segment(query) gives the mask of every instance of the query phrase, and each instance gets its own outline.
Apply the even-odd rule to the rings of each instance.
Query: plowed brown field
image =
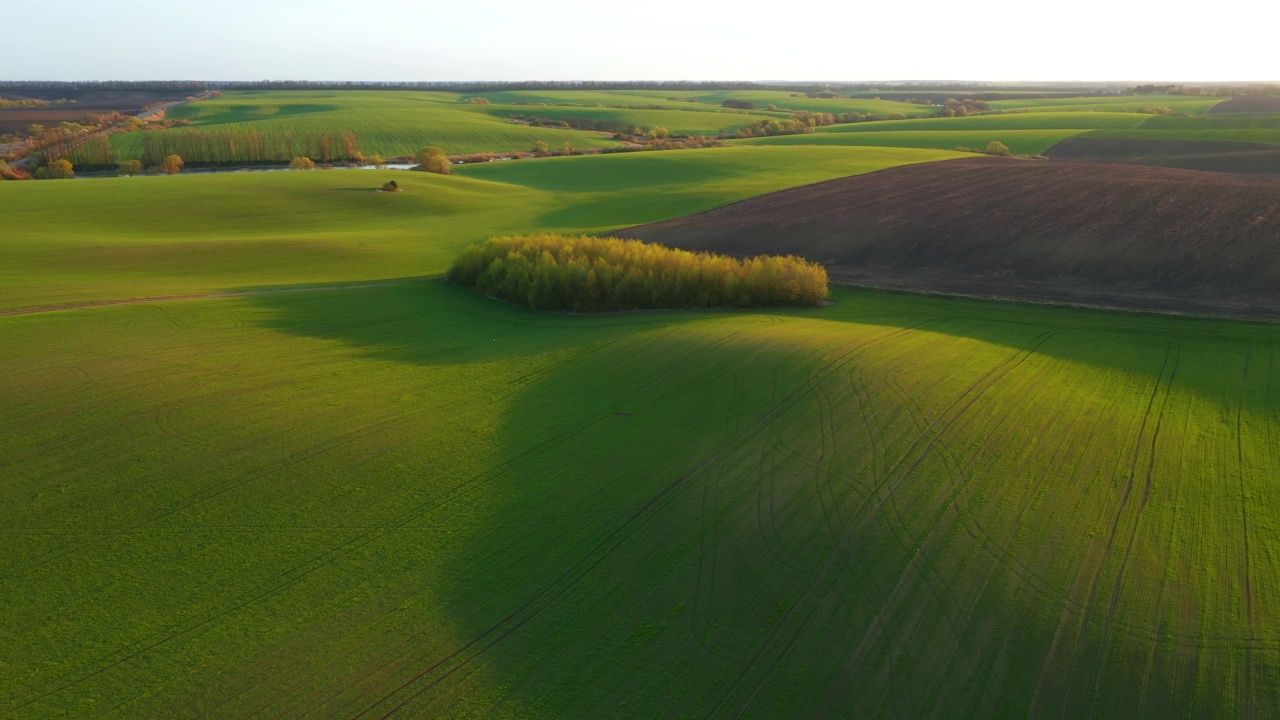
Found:
[[[1065,139],[1045,153],[1053,159],[1074,162],[1089,162],[1135,164],[1218,172],[1280,175],[1280,146],[1259,143],[1074,137]]]
[[[1280,179],[1140,166],[977,159],[905,167],[773,193],[679,219],[630,228],[614,234],[688,248],[735,254],[794,253],[825,264],[835,279],[873,286],[1157,310],[1280,318]]]
[[[1240,97],[1216,105],[1208,111],[1208,114],[1254,113],[1280,113],[1280,97]]]

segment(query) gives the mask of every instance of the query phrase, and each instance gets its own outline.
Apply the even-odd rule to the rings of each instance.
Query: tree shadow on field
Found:
[[[1212,714],[1226,713],[1239,683],[1225,663],[1204,671],[1196,644],[1168,629],[1113,627],[1096,608],[1077,608],[1062,578],[1043,578],[1038,548],[1018,549],[982,533],[994,527],[1071,525],[1075,503],[1018,510],[983,500],[1012,479],[969,468],[972,438],[916,416],[908,397],[873,389],[878,374],[894,372],[893,352],[877,358],[878,341],[908,327],[1157,377],[1172,339],[1211,343],[1221,328],[1186,321],[841,291],[833,307],[817,310],[617,314],[590,317],[533,313],[439,281],[253,297],[262,325],[290,334],[341,341],[365,357],[419,366],[494,363],[563,351],[569,359],[544,365],[502,409],[492,468],[459,487],[447,503],[427,512],[472,513],[478,520],[467,542],[428,548],[445,554],[446,578],[418,612],[443,612],[458,630],[456,643],[442,649],[408,622],[399,629],[411,640],[389,654],[367,645],[340,670],[349,686],[362,688],[333,714],[548,716],[884,716],[899,717],[1088,715],[1129,699],[1145,682],[1145,717],[1167,717],[1198,702]],[[1010,423],[1000,441],[1014,454],[1035,445],[1037,427]],[[1096,334],[1133,338],[1130,351],[1116,355],[1089,346]],[[1198,671],[1225,688],[1221,698],[1195,696]],[[1083,499],[1091,486],[1065,483],[1053,493]],[[1102,523],[1118,510],[1119,495],[1096,506]],[[418,549],[394,545],[412,574]],[[353,668],[377,664],[376,683]],[[1239,647],[1238,638],[1207,638],[1221,647]],[[1255,344],[1273,336],[1255,328]]]

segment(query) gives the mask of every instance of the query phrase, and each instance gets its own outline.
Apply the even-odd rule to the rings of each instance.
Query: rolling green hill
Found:
[[[902,164],[962,157],[948,152],[867,148],[727,148],[554,158],[465,166],[449,177],[405,171],[345,170],[80,180],[70,183],[6,183],[0,193],[0,209],[13,231],[0,246],[0,309],[52,303],[223,290],[240,286],[378,279],[442,273],[460,248],[490,236],[541,230],[596,232],[683,215],[766,192]],[[406,191],[391,195],[374,190],[394,178]]]
[[[985,149],[991,141],[998,141],[1006,145],[1014,154],[1025,155],[1038,154],[1067,138],[1088,131],[1077,129],[994,129],[990,130],[943,130],[860,132],[819,132],[811,134],[764,137],[728,141],[732,145],[799,146],[804,145],[835,146],[858,146],[951,149],[960,148]]]
[[[516,116],[543,118],[553,120],[564,120],[570,118],[585,118],[597,121],[616,121],[644,128],[663,127],[678,135],[716,135],[750,125],[758,121],[788,116],[784,114],[736,113],[713,111],[627,109],[567,106],[484,105],[488,114],[505,118]]]
[[[190,121],[190,126],[155,132],[182,134],[190,129],[245,134],[256,132],[268,135],[353,132],[358,138],[360,150],[367,155],[378,154],[390,157],[408,155],[427,145],[441,146],[451,153],[526,151],[537,139],[558,146],[567,141],[580,148],[605,147],[618,144],[593,132],[525,127],[488,114],[483,106],[464,104],[456,94],[428,92],[336,91],[243,91],[230,93],[225,97],[181,106],[174,111],[174,118]],[[143,132],[111,136],[116,156],[135,159],[142,152]]]
[[[1034,113],[1009,113],[947,118],[927,118],[898,121],[880,121],[826,126],[816,131],[826,133],[910,131],[961,131],[1006,129],[1025,130],[1036,129],[1045,130],[1119,128],[1136,128],[1153,116],[1131,113],[1114,113],[1110,112],[1088,113],[1056,112],[1038,112]]]
[[[1272,451],[1275,328],[839,291],[833,308],[804,312],[642,314],[585,318],[528,313],[437,282],[330,291],[281,293],[0,318],[2,392],[0,509],[7,539],[0,605],[9,621],[0,709],[14,718],[110,714],[140,717],[287,715],[432,717],[743,716],[884,714],[893,717],[1088,715],[1123,705],[1129,717],[1266,715],[1277,706],[1276,569],[1277,519],[1267,491],[1280,461]]]
[[[794,144],[881,135],[853,131],[772,139],[781,145],[526,160],[460,167],[455,175],[355,170],[0,183],[0,535],[0,715],[8,718],[487,717],[1264,718],[1280,713],[1280,516],[1272,497],[1279,466],[1278,326],[835,289],[832,306],[812,310],[559,315],[530,312],[433,279],[462,247],[492,235],[535,231],[598,232],[686,214],[783,188],[900,165],[966,156],[937,150]],[[310,93],[292,103],[230,98],[191,109],[215,127],[326,127],[345,113],[419,142],[492,144],[510,125],[445,95],[440,100],[385,98],[422,107],[378,114]],[[144,302],[12,314],[12,309],[133,298]],[[973,129],[883,132],[946,140]],[[1023,126],[1023,139],[1083,130]],[[372,191],[394,178],[404,193]]]
[[[993,108],[1008,110],[1016,109],[1035,112],[1132,112],[1142,107],[1165,107],[1175,111],[1196,114],[1203,113],[1225,99],[1218,97],[1200,97],[1157,95],[1139,95],[1135,96],[1118,96],[1036,99],[1006,100],[997,100],[990,103]]]

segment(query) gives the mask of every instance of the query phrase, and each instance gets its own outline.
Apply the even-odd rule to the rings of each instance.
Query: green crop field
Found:
[[[485,106],[463,104],[454,93],[370,91],[244,91],[228,93],[226,97],[181,106],[173,111],[173,118],[191,121],[189,129],[244,134],[255,132],[269,135],[352,132],[358,137],[360,150],[367,155],[377,154],[392,157],[410,154],[427,145],[438,145],[450,153],[525,151],[538,139],[557,146],[567,141],[580,148],[605,147],[618,144],[593,132],[526,127],[486,113]],[[144,132],[111,136],[115,153],[120,158],[135,158],[141,155]],[[158,132],[181,134],[189,130],[184,126]]]
[[[1039,154],[1065,139],[1088,131],[1076,129],[993,129],[989,130],[943,130],[860,132],[818,132],[810,134],[764,137],[727,141],[732,145],[800,146],[805,145],[838,146],[862,146],[949,149],[959,148],[985,149],[991,141],[1003,142],[1014,154],[1025,155]]]
[[[1156,95],[1138,95],[1136,96],[1116,96],[1005,100],[990,101],[991,106],[996,109],[1011,110],[1015,109],[1034,112],[1132,112],[1142,107],[1164,107],[1175,111],[1196,114],[1205,112],[1226,98],[1210,97],[1206,98],[1182,96]]]
[[[688,111],[559,106],[489,105],[484,108],[491,115],[506,118],[518,115],[522,116],[561,120],[568,118],[586,118],[597,121],[617,121],[645,128],[664,127],[677,135],[716,135],[723,132],[736,130],[762,120],[789,117],[782,113],[737,113],[710,111]]]
[[[1039,129],[1046,130],[1120,128],[1136,128],[1153,116],[1131,113],[1106,112],[1092,113],[1050,112],[1024,113],[1010,113],[947,118],[928,118],[897,121],[882,121],[834,125],[819,128],[818,132],[831,133],[905,131],[947,131],[1016,129],[1020,130]]]
[[[624,91],[510,91],[478,93],[478,95],[500,104],[536,103],[617,106],[658,105],[675,110],[720,107],[725,100],[736,99],[754,102],[762,112],[769,104],[795,111],[803,110],[842,113],[858,112],[885,115],[899,112],[910,116],[931,114],[935,109],[891,99],[857,98],[820,99],[804,97],[792,97],[792,93],[781,91],[765,91],[742,90],[716,92],[647,90],[628,90]]]
[[[465,166],[449,177],[405,171],[340,170],[293,173],[204,175],[4,184],[0,193],[0,212],[11,230],[0,244],[0,309],[78,301],[222,290],[239,286],[380,279],[444,272],[456,251],[492,235],[542,230],[596,232],[675,217],[770,191],[910,163],[962,157],[959,153],[869,148],[728,148],[538,159]],[[406,191],[397,195],[374,192],[387,179],[395,179]]]
[[[521,160],[459,167],[455,175],[353,170],[0,183],[0,527],[0,718],[479,717],[1267,718],[1280,714],[1280,514],[1272,495],[1280,469],[1280,326],[834,289],[831,305],[817,309],[560,315],[524,310],[435,279],[463,247],[496,234],[598,232],[683,215],[777,189],[901,165],[970,156],[938,149],[818,145],[880,136],[983,137],[997,131],[969,125],[960,130],[817,133],[711,149]],[[322,93],[301,94],[284,115],[273,101],[227,98],[229,117],[217,124],[217,103],[192,106],[212,127],[329,127]],[[386,92],[388,104],[418,102],[460,138],[472,119],[522,131],[452,97]],[[1083,128],[1005,127],[1028,145]],[[404,193],[372,191],[394,178]]]
[[[6,623],[0,705],[7,717],[484,717],[719,716],[1080,717],[1123,708],[1125,717],[1268,716],[1280,708],[1277,576],[1280,525],[1268,491],[1276,474],[1275,328],[840,291],[835,306],[815,311],[558,316],[522,311],[437,282],[110,307],[2,318],[1,510],[6,546],[0,596]]]

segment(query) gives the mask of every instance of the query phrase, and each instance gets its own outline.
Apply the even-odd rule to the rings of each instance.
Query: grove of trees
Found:
[[[57,159],[50,162],[46,165],[37,169],[34,176],[37,179],[67,179],[74,178],[74,167],[72,163],[65,159]]]
[[[325,163],[361,160],[356,134],[350,132],[334,133],[264,133],[257,131],[223,131],[184,129],[176,132],[143,132],[141,160],[148,165],[156,164],[169,155],[180,155],[191,163],[216,165],[224,164],[285,163],[297,157],[307,157]]]
[[[759,256],[745,259],[674,249],[637,240],[545,234],[532,236],[495,238],[465,250],[449,269],[449,279],[507,301],[542,310],[589,312],[641,309],[790,306],[816,306],[828,296],[828,274],[822,266],[794,256]]]

